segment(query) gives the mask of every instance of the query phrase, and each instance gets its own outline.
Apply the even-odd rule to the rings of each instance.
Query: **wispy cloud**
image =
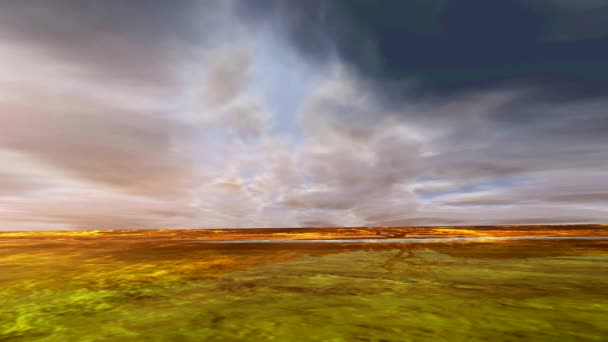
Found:
[[[261,13],[238,1],[181,2],[170,6],[154,2],[36,1],[0,4],[0,59],[0,229],[203,227],[247,227],[597,222],[607,220],[608,154],[606,99],[602,97],[553,98],[535,83],[496,84],[491,87],[466,87],[450,95],[440,91],[423,96],[413,88],[425,82],[416,76],[398,81],[371,73],[343,52],[334,38],[341,35],[322,26],[306,31],[305,13],[329,26],[328,9],[295,3],[263,2],[271,11]],[[351,21],[338,24],[343,31]]]

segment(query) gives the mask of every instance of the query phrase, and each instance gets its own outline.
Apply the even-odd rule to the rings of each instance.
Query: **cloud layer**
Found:
[[[607,80],[600,74],[586,80],[578,59],[600,60],[605,51],[589,48],[608,31],[600,24],[571,29],[572,22],[582,21],[588,8],[600,5],[590,2],[570,16],[561,1],[537,1],[529,7],[508,7],[512,14],[548,12],[547,26],[528,42],[536,54],[508,57],[523,63],[507,83],[496,55],[486,53],[468,60],[473,44],[486,41],[458,23],[459,11],[432,1],[423,6],[412,0],[408,5],[426,17],[420,22],[409,21],[394,31],[416,41],[408,51],[386,51],[385,40],[397,44],[400,38],[376,26],[378,18],[363,16],[359,2],[324,1],[292,2],[261,0],[256,3],[237,1],[185,1],[175,5],[145,1],[51,1],[7,2],[0,6],[0,181],[0,230],[99,228],[267,227],[604,222],[608,219],[608,98],[601,87]],[[448,24],[461,28],[460,48],[444,45],[441,27]],[[556,74],[554,61],[547,58],[550,51],[561,52],[563,70]],[[570,47],[584,38],[582,55],[570,56]],[[366,13],[388,16],[391,9],[373,8]],[[549,68],[551,77],[531,77]],[[455,52],[450,66],[443,53]],[[498,24],[489,28],[496,34],[503,32]],[[478,79],[485,69],[491,79]],[[402,64],[390,66],[394,57]],[[420,65],[423,57],[431,64]]]

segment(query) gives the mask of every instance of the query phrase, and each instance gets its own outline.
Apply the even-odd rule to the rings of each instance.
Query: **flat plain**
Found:
[[[516,341],[520,340],[575,341],[608,341],[608,225],[578,225],[571,226],[400,227],[264,229],[120,230],[33,232],[1,232],[0,240],[0,341],[398,341]]]

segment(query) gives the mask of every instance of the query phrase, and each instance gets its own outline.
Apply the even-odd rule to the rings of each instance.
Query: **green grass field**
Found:
[[[101,241],[48,241],[44,240],[18,241],[6,239],[0,248],[0,341],[273,341],[432,341],[608,341],[608,240],[510,241],[504,242],[403,244],[399,243],[279,243],[209,244],[159,240]]]

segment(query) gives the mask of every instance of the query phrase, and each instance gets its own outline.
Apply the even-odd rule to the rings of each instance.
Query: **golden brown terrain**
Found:
[[[13,239],[26,240],[30,239],[71,240],[96,240],[147,239],[215,241],[244,240],[317,240],[342,239],[384,239],[407,238],[435,238],[484,237],[550,236],[608,236],[608,225],[598,225],[530,225],[508,226],[456,226],[408,227],[393,227],[295,228],[280,228],[218,229],[180,229],[136,230],[96,230],[48,231],[0,232],[0,239]]]
[[[579,225],[572,226],[440,227],[404,228],[381,227],[363,228],[186,230],[147,230],[16,232],[0,232],[0,341],[342,341],[480,341],[493,340],[602,341],[608,339],[608,225]]]

